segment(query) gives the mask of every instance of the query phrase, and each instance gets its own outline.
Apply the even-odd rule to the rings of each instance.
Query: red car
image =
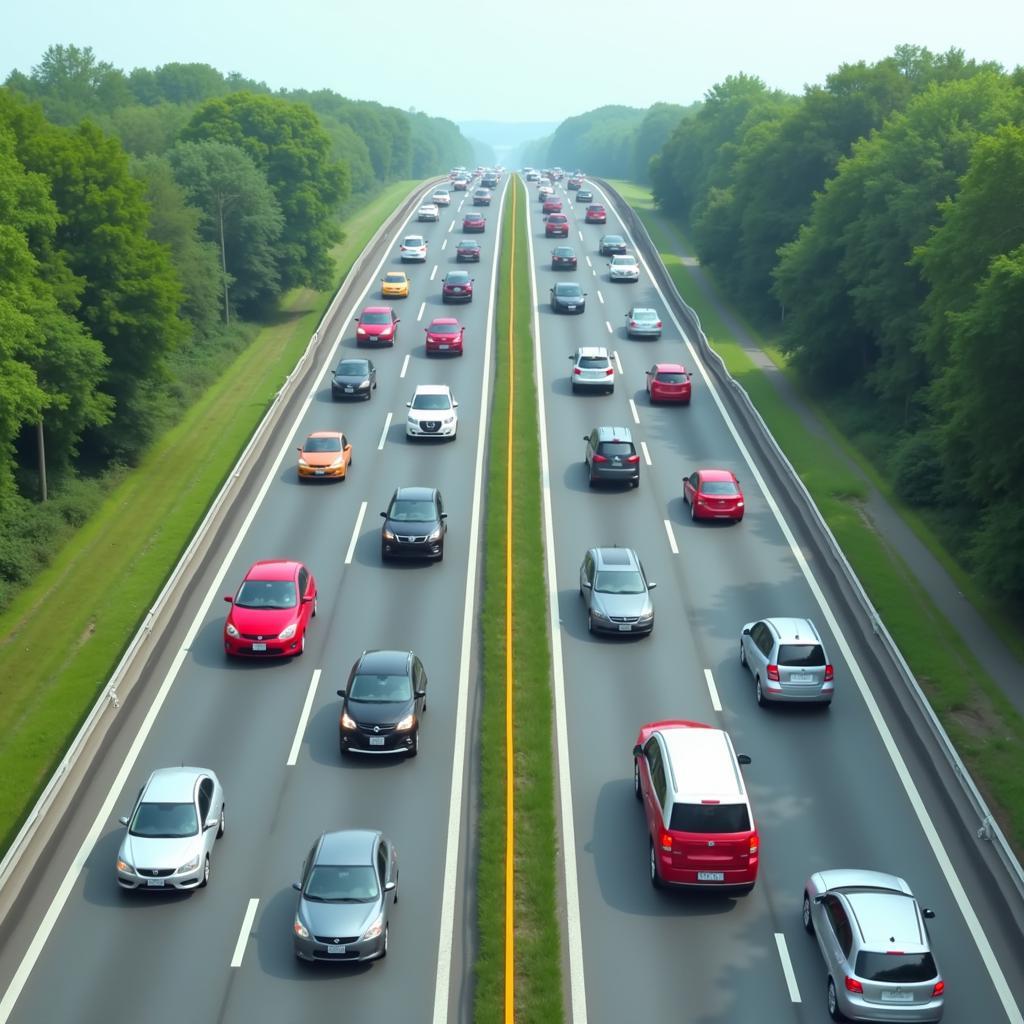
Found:
[[[683,480],[683,500],[690,505],[691,519],[726,519],[739,523],[744,517],[744,498],[737,478],[731,471],[718,469],[702,469],[695,472]]]
[[[666,886],[749,893],[757,880],[759,861],[759,838],[741,769],[751,758],[736,754],[726,731],[687,720],[663,720],[642,726],[633,749],[634,793],[643,805],[649,839],[649,879],[655,888]]]
[[[368,344],[388,344],[393,346],[396,342],[399,320],[390,306],[371,306],[365,308],[357,319],[356,340],[358,348]]]
[[[607,214],[605,208],[600,204],[591,204],[586,207],[585,218],[585,223],[604,224],[607,220]]]
[[[545,198],[542,205],[542,213],[546,215],[553,213],[562,213],[562,200],[557,196],[552,194]]]
[[[317,587],[313,574],[302,563],[285,560],[266,560],[253,563],[235,596],[225,596],[224,600],[232,605],[224,625],[224,649],[228,656],[277,657],[303,654],[306,632],[310,619],[317,614]]]
[[[545,237],[568,237],[569,231],[569,225],[567,215],[560,213],[553,213],[548,217],[545,227]]]
[[[464,239],[459,241],[456,248],[456,256],[457,262],[480,262],[481,256],[481,250],[480,243],[475,240]]]
[[[470,277],[469,272],[464,270],[451,270],[444,276],[442,283],[442,304],[453,302],[471,302],[473,297],[473,290],[474,278]]]
[[[672,363],[656,363],[646,373],[646,389],[651,403],[662,401],[689,404],[691,400],[692,385],[691,380],[692,375],[682,364]]]
[[[455,318],[443,317],[433,319],[425,331],[426,338],[425,349],[427,355],[446,354],[463,356],[464,326]]]
[[[481,213],[469,212],[465,214],[462,226],[463,232],[485,232],[486,220]]]

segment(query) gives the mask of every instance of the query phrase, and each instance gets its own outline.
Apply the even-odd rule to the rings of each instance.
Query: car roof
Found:
[[[451,392],[449,386],[444,384],[420,384],[415,387],[414,395],[425,394],[438,394],[447,395]]]
[[[467,246],[480,247],[480,242],[476,239],[461,239],[458,244],[460,246]]]
[[[655,372],[686,372],[685,368],[682,364],[676,363],[663,362],[654,364],[654,368]]]
[[[413,656],[412,651],[388,650],[371,650],[363,652],[357,663],[358,669],[369,672],[393,674],[405,673],[408,669],[410,660]]]
[[[394,497],[403,500],[433,500],[437,490],[429,487],[415,486],[397,488]]]
[[[609,440],[613,441],[617,440],[623,442],[632,443],[631,431],[627,427],[621,426],[596,426],[599,440],[604,441]]]
[[[317,863],[352,864],[372,865],[373,847],[379,832],[363,829],[353,829],[322,834],[316,858]]]
[[[889,890],[876,890],[865,889],[848,891],[844,894],[851,908],[865,945],[886,948],[894,946],[904,951],[910,951],[908,947],[928,947],[915,900],[912,896]]]
[[[313,438],[340,438],[342,435],[340,431],[314,431],[308,435],[307,440]]]
[[[703,481],[735,481],[735,476],[730,470],[714,469],[698,469],[699,478]]]
[[[792,617],[774,617],[763,620],[775,631],[782,643],[804,643],[811,642],[820,643],[821,639],[814,625],[809,619]]]
[[[631,311],[631,315],[635,318],[641,315],[649,316],[657,318],[657,312],[655,309],[648,307],[634,307]]]
[[[432,320],[429,326],[455,325],[459,327],[459,322],[457,318],[451,317],[437,317]]]
[[[465,219],[483,219],[483,215],[478,212],[473,212],[471,211],[466,213]]]
[[[632,571],[639,568],[639,558],[633,549],[617,547],[604,547],[591,549],[599,568],[604,570],[621,571]]]
[[[246,580],[276,581],[281,580],[292,580],[300,567],[300,563],[292,560],[271,560],[259,560],[252,564],[245,577]]]
[[[147,801],[158,802],[189,802],[193,799],[197,777],[202,774],[213,776],[207,769],[188,766],[157,769],[150,775],[144,790],[144,795]]]
[[[395,278],[408,279],[408,276],[406,272],[399,270],[391,270],[385,272],[385,277]]]
[[[600,357],[609,358],[607,348],[598,346],[580,346],[577,351],[577,357]]]
[[[453,269],[448,271],[445,276],[446,278],[450,277],[467,278],[471,275],[468,270],[460,269]]]
[[[709,727],[699,728],[677,726],[658,729],[669,756],[671,783],[675,802],[698,803],[706,799],[734,802],[746,799],[745,785],[728,736],[724,730]]]
[[[366,306],[362,311],[362,315],[369,313],[392,313],[392,306]]]
[[[635,256],[627,253],[628,254],[616,254],[612,255],[612,262],[636,262]]]

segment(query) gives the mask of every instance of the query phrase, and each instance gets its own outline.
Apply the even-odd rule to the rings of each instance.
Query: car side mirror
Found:
[[[129,818],[126,816],[121,816],[118,820],[121,825],[127,827],[129,823]]]
[[[384,886],[384,892],[390,892],[394,891],[396,887],[396,883],[393,881],[387,881]]]
[[[932,909],[928,908],[923,908],[922,913],[924,918],[929,919],[935,919],[935,913]]]
[[[448,513],[444,512],[442,512],[440,516],[441,520],[446,520],[448,517]]]
[[[750,635],[751,631],[750,628],[744,628],[742,632],[742,635],[746,636]]]
[[[313,596],[307,595],[302,598],[302,602],[307,604],[312,603],[314,599]]]
[[[588,581],[583,581],[581,585],[582,585],[583,588],[588,589],[592,589],[592,583]]]
[[[381,518],[387,519],[387,513],[383,511],[379,513]]]
[[[296,449],[296,450],[300,455],[303,451],[303,448],[300,446],[299,445]]]
[[[632,753],[634,757],[640,757],[643,753],[643,748],[638,744],[634,746]]]
[[[338,689],[336,692],[339,697],[345,697],[347,692],[343,689]]]
[[[229,595],[225,595],[223,599],[225,602],[229,603],[233,603],[233,596]]]
[[[408,407],[411,408],[411,401],[405,403],[407,408]]]
[[[749,755],[744,754],[740,754],[737,756],[737,760],[740,765],[749,765],[752,763]]]
[[[823,901],[823,895],[819,894],[813,897],[812,902],[816,905],[820,905]]]
[[[458,401],[453,401],[453,407],[458,407],[459,403]]]
[[[418,699],[422,699],[426,697],[426,690],[421,689],[414,691],[414,696]]]
[[[206,831],[218,826],[219,822],[219,816],[214,816],[205,822],[203,830]]]
[[[583,440],[589,442],[589,435],[583,435]]]
[[[400,320],[402,319],[398,318],[393,321],[396,326],[398,324],[402,321]]]
[[[300,893],[302,890],[302,886],[300,881],[296,881],[292,883],[292,888]]]
[[[654,582],[650,582],[649,580],[648,585],[648,590],[652,590],[656,588],[658,583]]]

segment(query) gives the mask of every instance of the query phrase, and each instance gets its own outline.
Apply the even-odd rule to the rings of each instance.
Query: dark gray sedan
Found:
[[[346,830],[322,834],[312,846],[303,865],[301,880],[292,884],[299,893],[293,925],[293,943],[296,956],[308,962],[360,962],[385,958],[389,943],[389,910],[398,900],[398,854],[394,846],[380,831]]]
[[[375,366],[371,360],[363,358],[346,358],[341,360],[332,374],[331,389],[332,400],[343,398],[357,398],[369,400],[377,386]]]
[[[607,234],[602,236],[599,241],[599,252],[602,256],[609,255],[623,255],[627,253],[627,247],[625,239],[622,236],[614,234]]]
[[[581,314],[585,311],[586,294],[577,282],[558,282],[550,289],[551,299],[551,307],[554,312],[559,313]]]

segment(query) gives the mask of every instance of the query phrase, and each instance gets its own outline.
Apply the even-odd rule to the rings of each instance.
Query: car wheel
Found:
[[[741,640],[739,647],[739,658],[741,666],[747,667],[747,659],[742,641]]]
[[[637,801],[642,801],[642,791],[640,777],[638,760],[634,757],[634,770],[633,774],[634,778],[634,794]]]
[[[208,884],[210,877],[211,868],[209,855],[206,855],[204,860],[203,875],[198,888],[205,888]]]
[[[837,994],[835,984],[831,976],[828,980],[827,993],[827,1005],[830,1017],[834,1021],[843,1021],[845,1018],[839,1007]]]
[[[572,393],[574,394],[578,393],[578,389],[574,382],[572,385]]]
[[[419,738],[419,733],[418,728],[414,734],[412,747],[408,749],[408,757],[411,758],[418,756]]]
[[[226,828],[225,811],[225,806],[222,804],[221,810],[218,823],[218,828],[216,838],[219,839],[223,837]]]
[[[588,477],[588,484],[590,488],[595,488],[596,482],[592,474],[591,473]]]
[[[661,889],[663,884],[659,874],[657,863],[656,853],[653,841],[649,842],[649,868],[651,885],[656,889]]]
[[[755,681],[755,698],[758,706],[764,708],[767,702],[765,699],[759,676]]]
[[[632,485],[634,489],[638,489],[640,485],[640,480],[638,476],[637,478],[632,481]]]
[[[381,562],[388,562],[389,558],[382,545],[381,552]]]
[[[694,502],[690,502],[690,516],[692,521],[696,521],[697,516],[696,515],[696,510]]]
[[[594,633],[594,628],[593,624],[592,613],[588,610],[587,618],[587,622],[588,632],[592,634]]]
[[[436,561],[443,561],[444,555],[444,543],[442,542],[440,546],[439,553]]]
[[[304,653],[305,647],[305,631],[303,631],[300,638],[299,647],[296,656],[300,656]]]
[[[318,609],[318,595],[313,597],[314,598],[311,616],[313,618],[317,617]]]
[[[804,929],[810,934],[814,934],[814,927],[811,915],[811,904],[809,894],[805,891],[803,895],[802,914],[802,920]]]
[[[389,945],[389,925],[386,923],[384,931],[383,943],[381,953],[379,958],[383,959],[387,957]]]
[[[340,757],[344,759],[348,756],[348,751],[339,735],[339,751]]]

